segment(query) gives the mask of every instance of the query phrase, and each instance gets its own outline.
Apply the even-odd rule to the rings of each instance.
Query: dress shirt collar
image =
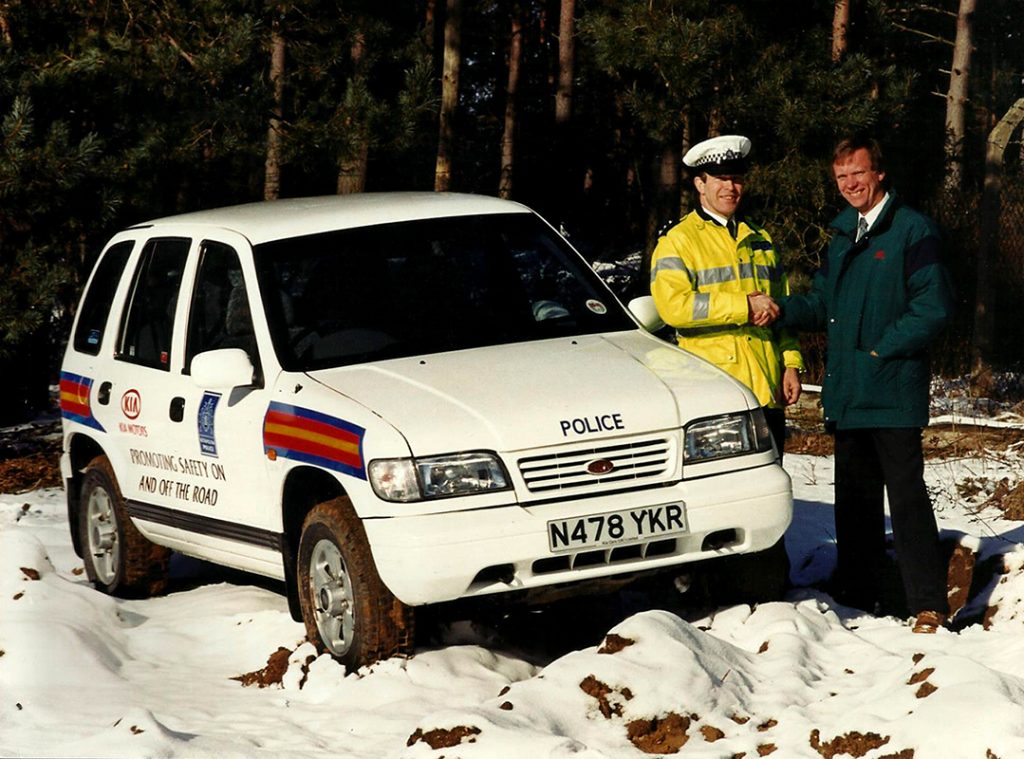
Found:
[[[870,231],[886,206],[890,199],[890,193],[886,192],[880,202],[875,205],[872,209],[865,214],[858,213],[858,218],[864,218],[868,224],[867,229]]]

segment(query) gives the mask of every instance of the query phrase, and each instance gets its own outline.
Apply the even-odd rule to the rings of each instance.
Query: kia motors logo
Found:
[[[587,463],[585,468],[588,473],[594,475],[603,475],[611,472],[615,468],[612,461],[605,459],[599,459]]]
[[[139,416],[141,409],[141,397],[139,392],[134,389],[130,389],[123,394],[121,400],[121,409],[124,415],[130,419],[135,419]]]

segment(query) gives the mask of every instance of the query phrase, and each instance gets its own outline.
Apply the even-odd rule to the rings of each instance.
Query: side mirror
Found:
[[[659,314],[656,307],[652,296],[640,296],[629,301],[628,305],[628,309],[647,331],[654,333],[664,327],[664,323]]]
[[[227,348],[204,352],[195,356],[191,362],[190,371],[193,382],[201,388],[228,390],[237,387],[245,387],[253,384],[254,368],[248,353],[240,348]]]

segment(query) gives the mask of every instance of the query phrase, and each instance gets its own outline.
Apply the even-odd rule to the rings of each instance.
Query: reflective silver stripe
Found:
[[[743,279],[749,279],[753,278],[754,272],[754,267],[752,263],[748,262],[742,262],[739,266],[740,277]]]
[[[774,281],[776,279],[777,267],[771,267],[764,265],[757,265],[756,267],[759,279],[764,280],[770,280]]]
[[[724,325],[714,325],[701,327],[685,328],[677,328],[676,335],[683,337],[691,337],[707,335],[736,330],[740,329],[740,325],[730,324]]]
[[[677,257],[668,257],[657,260],[651,270],[651,282],[653,283],[659,271],[683,271],[692,283],[694,280],[694,273],[685,264],[681,258]]]
[[[709,318],[710,306],[710,294],[706,293],[695,294],[693,306],[692,317],[695,321]]]
[[[719,284],[736,280],[736,275],[734,269],[730,266],[723,266],[699,270],[697,272],[698,286],[714,284]]]

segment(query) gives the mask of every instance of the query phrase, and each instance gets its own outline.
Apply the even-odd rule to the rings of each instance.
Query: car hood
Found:
[[[311,372],[311,378],[367,407],[403,433],[414,456],[474,449],[517,451],[562,444],[629,436],[677,428],[690,419],[750,408],[757,402],[743,386],[713,366],[650,335],[638,331],[497,346]]]

